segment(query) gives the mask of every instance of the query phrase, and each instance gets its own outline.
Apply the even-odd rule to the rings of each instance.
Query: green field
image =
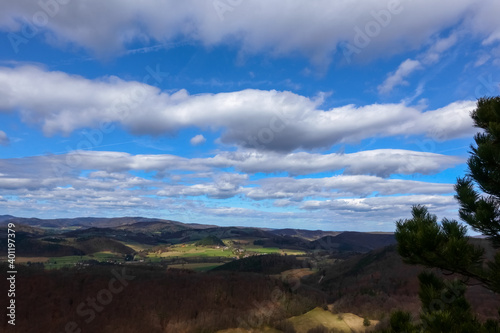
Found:
[[[76,263],[87,260],[96,260],[101,262],[110,260],[111,261],[123,261],[123,256],[121,255],[111,253],[107,252],[99,252],[92,255],[75,256],[71,256],[55,257],[51,258],[46,262],[44,263],[46,269],[56,269],[66,267],[73,267]]]
[[[235,256],[231,250],[225,250],[221,248],[218,249],[210,247],[196,246],[193,244],[183,244],[181,245],[175,245],[169,248],[168,251],[159,253],[157,252],[151,252],[147,254],[148,258],[157,258],[188,257],[221,257],[230,258]]]
[[[304,255],[303,251],[287,249],[282,249],[275,247],[265,247],[253,244],[255,239],[251,238],[243,239],[224,239],[223,241],[228,246],[205,246],[195,245],[196,241],[180,244],[170,245],[153,246],[136,242],[119,242],[129,247],[138,252],[134,258],[134,262],[155,263],[162,263],[169,264],[169,267],[175,267],[180,268],[184,264],[184,268],[199,271],[208,270],[217,266],[223,262],[231,261],[232,259],[265,254],[271,254]],[[37,260],[26,258],[25,262],[29,261],[34,262],[43,262],[46,269],[57,269],[65,267],[74,267],[78,263],[83,261],[94,260],[101,262],[111,261],[124,262],[124,255],[105,251],[92,254],[42,258]],[[67,237],[66,242],[76,242],[76,239]],[[182,258],[187,262],[183,263]]]
[[[288,249],[282,249],[275,247],[265,247],[258,245],[249,245],[243,247],[249,252],[253,252],[261,254],[263,253],[270,254],[279,253],[277,254],[297,255],[302,255],[306,253],[304,251]]]
[[[237,249],[233,244],[233,240],[223,240],[229,245],[229,249],[204,246],[198,246],[194,245],[194,242],[190,243],[180,244],[169,247],[167,251],[163,251],[149,252],[147,255],[148,259],[159,258],[168,258],[177,257],[181,258],[198,257],[216,257],[231,258],[245,255],[266,254],[275,254],[273,253],[292,255],[303,255],[304,251],[285,249],[280,249],[275,247],[267,248],[258,245],[254,245],[249,241],[245,243],[240,242],[237,246]],[[236,250],[241,248],[241,251]]]

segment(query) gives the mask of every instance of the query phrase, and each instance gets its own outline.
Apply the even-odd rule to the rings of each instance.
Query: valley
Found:
[[[114,327],[108,331],[133,332],[146,328],[148,332],[216,332],[220,333],[271,332],[374,332],[386,325],[391,311],[403,309],[418,315],[419,309],[417,275],[423,268],[404,264],[397,253],[394,234],[321,231],[192,225],[175,221],[139,218],[44,220],[0,217],[0,246],[6,247],[5,224],[15,223],[19,288],[17,293],[20,300],[29,300],[29,308],[38,308],[37,312],[28,311],[28,303],[19,303],[17,332],[30,332],[30,321],[36,319],[43,331],[65,332],[66,322],[75,322],[85,332],[108,332],[105,327]],[[89,295],[100,293],[116,272],[133,278],[109,303],[102,312],[88,317],[82,314],[82,306]],[[477,287],[469,295],[470,301],[482,319],[493,318],[500,303],[483,289]],[[6,256],[0,258],[1,273],[6,272]]]

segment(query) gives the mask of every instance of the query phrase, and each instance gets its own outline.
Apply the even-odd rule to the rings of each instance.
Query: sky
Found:
[[[140,216],[206,224],[285,228],[367,231],[394,231],[395,221],[409,217],[412,204],[425,205],[440,218],[458,218],[454,189],[456,178],[465,174],[469,147],[476,132],[469,115],[479,97],[500,95],[500,2],[496,0],[419,0],[278,0],[135,1],[129,0],[21,0],[0,2],[0,214],[39,218]]]

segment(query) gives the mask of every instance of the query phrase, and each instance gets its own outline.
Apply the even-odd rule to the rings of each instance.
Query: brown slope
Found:
[[[387,247],[375,250],[368,253],[356,256],[332,266],[311,277],[306,278],[306,282],[326,292],[334,304],[335,309],[340,312],[351,312],[372,318],[382,318],[386,317],[395,310],[407,310],[418,316],[420,309],[420,302],[418,296],[419,285],[417,277],[424,267],[405,264],[397,252],[395,244]],[[497,311],[500,306],[500,297],[480,286],[468,287],[467,298],[480,319],[499,317]],[[439,277],[442,271],[434,270]]]

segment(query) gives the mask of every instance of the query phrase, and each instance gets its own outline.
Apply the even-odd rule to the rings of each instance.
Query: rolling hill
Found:
[[[303,239],[312,241],[321,238],[325,236],[336,236],[341,232],[332,231],[312,230],[284,228],[286,229],[269,229],[268,231],[278,236],[287,236],[298,237]]]
[[[83,228],[98,227],[103,228],[108,227],[110,228],[136,224],[142,222],[156,223],[157,222],[163,222],[170,225],[176,225],[182,228],[194,228],[201,229],[215,227],[210,225],[194,224],[187,224],[175,221],[140,217],[122,217],[110,218],[88,217],[69,218],[49,219],[29,218],[17,217],[9,215],[0,215],[0,224],[4,224],[10,222],[32,226],[46,228],[61,228],[78,227]]]
[[[311,242],[310,244],[310,248],[324,250],[342,252],[355,252],[364,253],[383,247],[397,243],[392,233],[374,233],[352,232],[342,232],[335,236],[326,236]]]
[[[392,311],[404,309],[411,312],[417,317],[420,310],[420,302],[418,296],[419,286],[417,276],[424,268],[420,266],[409,265],[404,263],[398,253],[395,245],[391,245],[358,255],[330,266],[324,270],[315,274],[304,278],[304,282],[312,287],[321,289],[329,295],[329,302],[333,302],[335,311],[344,312],[351,312],[372,318],[383,318]],[[500,306],[500,299],[489,291],[477,284],[469,288],[466,295],[474,310],[481,319],[494,318],[498,316],[497,310]],[[436,274],[441,275],[441,271],[435,269]],[[455,276],[448,276],[449,279]]]

